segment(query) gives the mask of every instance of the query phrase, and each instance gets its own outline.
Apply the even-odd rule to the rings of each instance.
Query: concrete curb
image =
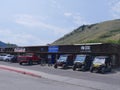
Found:
[[[3,66],[0,65],[0,69],[11,71],[23,74],[35,77],[41,78],[41,76],[37,74],[26,71],[14,69],[9,67]]]

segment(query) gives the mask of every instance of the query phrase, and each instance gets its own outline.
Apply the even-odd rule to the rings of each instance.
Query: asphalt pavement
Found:
[[[43,78],[44,78],[56,81],[63,82],[69,84],[75,85],[95,90],[111,90],[115,89],[116,90],[120,90],[120,72],[119,70],[115,70],[111,73],[104,74],[100,74],[87,72],[76,71],[72,71],[71,69],[64,70],[59,68],[60,69],[55,69],[52,67],[36,65],[28,66],[27,65],[21,66],[20,65],[16,63],[12,63],[0,62],[1,66],[0,64],[1,67],[5,67],[21,71],[26,71],[24,72],[30,73],[41,76]]]
[[[37,78],[25,75],[19,74],[17,73],[4,70],[0,70],[0,78],[1,76],[0,81],[0,90],[94,90],[86,87],[83,87],[75,85],[65,83],[51,80],[49,79],[41,78]]]

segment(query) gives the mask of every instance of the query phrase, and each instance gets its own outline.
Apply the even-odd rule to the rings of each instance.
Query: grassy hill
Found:
[[[120,45],[120,19],[116,19],[118,20],[105,21],[105,22],[89,25],[83,25],[78,28],[74,30],[70,33],[65,35],[59,39],[52,43],[52,45],[63,45],[67,44],[67,45],[71,44],[75,44],[88,43],[119,43]]]

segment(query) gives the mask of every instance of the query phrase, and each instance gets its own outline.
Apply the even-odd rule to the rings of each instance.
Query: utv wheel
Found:
[[[56,65],[55,63],[54,68],[57,69],[57,64]]]
[[[105,72],[105,68],[102,68],[101,71],[102,74],[106,73]]]
[[[74,72],[76,70],[76,66],[74,64],[73,69]]]
[[[94,68],[92,66],[90,69],[91,74],[94,70]]]
[[[85,66],[82,66],[81,69],[83,71],[85,71]]]
[[[64,69],[68,68],[67,67],[64,63],[62,67],[64,68],[62,69]]]
[[[107,68],[109,69],[106,71],[111,72],[112,72],[112,70],[111,66]]]

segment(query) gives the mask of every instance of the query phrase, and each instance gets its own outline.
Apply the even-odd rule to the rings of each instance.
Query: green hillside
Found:
[[[74,44],[89,43],[119,43],[120,45],[120,19],[116,19],[118,20],[105,21],[105,22],[89,25],[83,25],[76,29],[71,32],[72,33],[67,34],[63,37],[62,37],[51,44],[56,45]]]

